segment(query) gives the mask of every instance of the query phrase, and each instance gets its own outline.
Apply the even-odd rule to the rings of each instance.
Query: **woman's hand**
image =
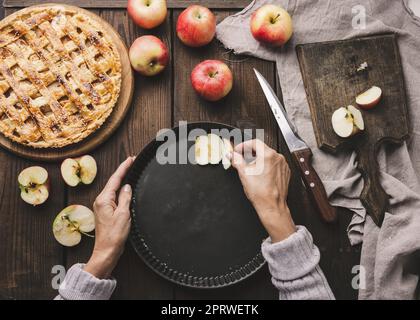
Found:
[[[95,216],[95,243],[92,255],[85,267],[83,269],[98,278],[109,278],[123,251],[125,243],[129,233],[131,222],[130,210],[129,210],[132,192],[130,185],[126,185],[121,188],[117,201],[117,192],[121,184],[124,177],[134,161],[134,157],[129,157],[124,161],[110,178],[103,190],[96,199],[93,205]]]
[[[260,219],[270,236],[273,243],[283,240],[296,231],[296,229],[286,202],[290,177],[290,170],[284,156],[269,147],[259,140],[250,140],[237,145],[234,149],[232,157],[232,166],[237,169],[246,195],[253,205],[257,212]],[[243,154],[251,154],[255,155],[255,160],[249,163],[244,159]]]

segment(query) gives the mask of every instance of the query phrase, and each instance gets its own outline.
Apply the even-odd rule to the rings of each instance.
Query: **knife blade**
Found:
[[[332,222],[336,220],[336,209],[330,205],[325,189],[318,175],[312,166],[311,162],[312,158],[312,152],[305,142],[297,135],[287,116],[287,114],[283,106],[272,88],[265,78],[254,68],[254,72],[266,98],[277,123],[282,133],[293,159],[300,171],[301,177],[322,219],[327,222]]]

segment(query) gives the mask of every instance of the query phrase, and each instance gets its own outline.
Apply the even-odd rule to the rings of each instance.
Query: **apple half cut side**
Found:
[[[96,176],[97,172],[97,165],[95,160],[91,155],[86,155],[79,158],[69,158],[64,160],[61,166],[61,173],[64,180],[69,186],[75,187],[81,183],[86,184],[91,184],[94,180]]]
[[[352,136],[365,129],[362,113],[358,109],[351,105],[347,107],[342,107],[336,110],[333,114],[331,119],[334,132],[339,136],[343,138],[347,138]]]
[[[61,244],[69,247],[77,245],[81,240],[81,235],[84,234],[88,236],[92,236],[86,233],[93,231],[95,228],[95,220],[93,212],[88,208],[84,206],[80,205],[71,205],[62,210],[56,217],[53,223],[53,233],[56,240]]]
[[[20,194],[23,201],[34,206],[39,205],[43,203],[48,199],[49,195],[49,183],[48,174],[47,170],[42,167],[38,166],[33,166],[22,170],[18,177],[18,181],[21,192]]]
[[[371,88],[356,97],[356,104],[363,109],[370,109],[376,106],[379,102],[382,96],[382,89],[376,86],[372,86]]]

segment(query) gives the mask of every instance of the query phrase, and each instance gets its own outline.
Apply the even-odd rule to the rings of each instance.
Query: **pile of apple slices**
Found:
[[[335,111],[332,116],[332,125],[334,130],[337,135],[343,138],[347,138],[352,136],[359,132],[364,130],[365,126],[364,127],[364,122],[361,111],[350,104],[349,106],[340,108]]]
[[[233,147],[231,143],[228,139],[222,138],[215,134],[211,134],[199,136],[196,140],[195,145],[195,160],[197,164],[202,165],[215,164],[213,165],[219,164],[221,161],[225,170],[229,169],[231,166],[231,162],[229,158],[228,159],[228,154],[233,152]]]
[[[363,117],[361,111],[357,108],[351,105],[345,107],[341,107],[334,112],[331,119],[334,132],[339,136],[343,138],[347,138],[352,136],[365,129]],[[361,108],[367,110],[371,109],[376,106],[379,102],[382,95],[382,91],[378,86],[374,86],[369,89],[356,97],[356,104]]]
[[[53,233],[56,240],[61,244],[69,247],[74,246],[80,243],[83,234],[92,237],[94,236],[87,234],[95,229],[95,222],[94,213],[88,208],[82,205],[71,205],[62,210],[56,217],[53,223]]]

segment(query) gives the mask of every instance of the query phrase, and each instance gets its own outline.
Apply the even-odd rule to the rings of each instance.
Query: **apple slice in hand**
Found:
[[[84,206],[80,205],[72,205],[67,207],[60,212],[55,219],[53,223],[53,233],[56,240],[61,244],[69,247],[77,245],[81,240],[81,234],[84,234],[88,236],[92,236],[86,233],[93,231],[95,228],[95,220],[93,212],[88,208]]]
[[[219,164],[222,159],[223,146],[223,142],[219,136],[211,133],[212,134],[208,134],[208,140],[209,146],[208,144],[209,154],[209,163],[212,164]]]
[[[79,158],[69,158],[64,160],[61,166],[61,173],[64,180],[68,185],[74,187],[81,183],[86,184],[91,184],[95,178],[97,173],[97,165],[95,160],[91,155],[86,155]]]
[[[19,187],[21,191],[21,198],[27,203],[35,206],[44,203],[48,199],[49,195],[49,185],[48,174],[47,170],[42,167],[37,166],[33,166],[25,169],[19,174],[18,179]]]
[[[228,154],[232,154],[233,152],[233,146],[231,142],[227,139],[223,138],[223,144],[222,163],[225,170],[229,169],[231,166],[231,161],[228,157]]]
[[[195,160],[197,164],[201,165],[205,165],[209,164],[209,140],[207,135],[203,135],[196,138],[195,147]]]
[[[382,89],[376,86],[374,86],[369,89],[356,97],[356,102],[358,106],[364,109],[370,109],[377,105],[378,104],[380,100],[382,95]]]
[[[332,125],[335,133],[339,136],[343,138],[347,138],[352,136],[359,132],[364,130],[364,123],[363,118],[361,113],[358,109],[351,105],[347,107],[342,107],[338,109],[333,113],[332,118]]]

